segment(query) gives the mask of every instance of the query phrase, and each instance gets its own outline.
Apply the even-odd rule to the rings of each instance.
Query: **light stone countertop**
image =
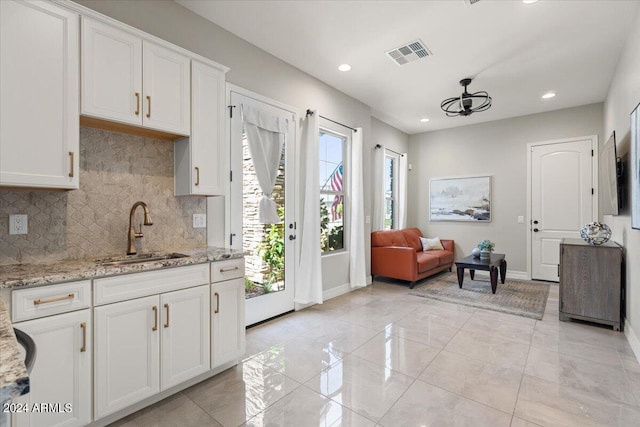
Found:
[[[4,402],[26,393],[29,391],[29,379],[23,356],[19,349],[20,344],[18,344],[9,315],[1,298],[0,300],[0,402]]]
[[[5,266],[0,266],[0,288],[13,288],[51,284],[70,281],[90,279],[108,276],[155,270],[164,268],[191,265],[214,261],[245,257],[242,251],[212,247],[206,249],[183,251],[178,252],[188,257],[155,261],[141,262],[133,264],[112,266],[103,266],[99,263],[107,258],[62,261],[52,264],[16,264]]]

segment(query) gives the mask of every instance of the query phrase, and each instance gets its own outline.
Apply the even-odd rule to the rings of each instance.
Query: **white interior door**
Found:
[[[579,238],[579,229],[585,224],[597,219],[596,184],[595,153],[597,153],[597,136],[591,136],[531,145],[531,235],[532,279],[558,281],[559,243],[564,238]]]
[[[294,298],[296,239],[296,205],[295,200],[296,188],[295,184],[296,162],[296,115],[293,110],[281,107],[275,102],[256,95],[232,90],[230,93],[231,117],[230,131],[232,180],[231,184],[229,226],[230,230],[229,243],[231,248],[245,251],[245,277],[246,291],[245,322],[247,326],[292,310],[294,309]],[[246,135],[243,127],[242,106],[247,106],[287,120],[288,128],[281,157],[280,169],[273,195],[280,214],[283,214],[283,223],[273,225],[260,224],[257,213],[258,203],[262,193],[256,179]],[[271,263],[265,260],[265,251],[282,244],[284,253]],[[272,256],[277,251],[271,251]]]

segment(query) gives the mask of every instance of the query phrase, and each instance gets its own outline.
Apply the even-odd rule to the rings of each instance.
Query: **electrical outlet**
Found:
[[[206,228],[206,214],[193,214],[193,228]]]
[[[23,214],[19,215],[9,215],[9,234],[14,235],[27,234],[28,230],[28,216]]]

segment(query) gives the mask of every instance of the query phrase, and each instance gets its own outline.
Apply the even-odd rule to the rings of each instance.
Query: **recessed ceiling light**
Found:
[[[544,99],[548,99],[552,98],[556,96],[556,92],[549,92],[542,95],[543,100]]]
[[[539,0],[522,0],[524,4],[532,4],[537,2]]]
[[[342,64],[338,67],[339,71],[346,72],[351,70],[351,66],[348,64]]]
[[[425,122],[429,122],[429,119],[427,118],[423,118],[419,120],[421,121],[419,122],[427,123]]]

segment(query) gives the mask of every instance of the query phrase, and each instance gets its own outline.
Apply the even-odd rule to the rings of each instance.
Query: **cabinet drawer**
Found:
[[[91,280],[72,282],[27,289],[15,290],[12,293],[12,321],[15,322],[68,312],[81,309],[87,308],[91,306]]]
[[[137,298],[205,284],[209,284],[209,269],[207,264],[198,264],[189,266],[172,268],[103,278],[94,280],[94,305],[100,305]]]
[[[244,276],[244,258],[239,258],[222,261],[211,262],[211,282],[213,283],[232,279],[236,278],[240,278]]]

